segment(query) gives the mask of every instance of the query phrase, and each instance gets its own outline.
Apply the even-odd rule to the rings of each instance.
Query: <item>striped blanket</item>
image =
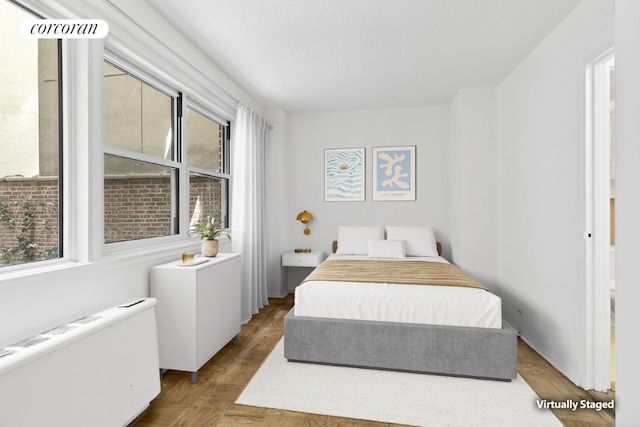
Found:
[[[382,260],[326,260],[317,267],[303,282],[314,281],[336,281],[359,282],[388,283],[421,285],[458,286],[489,290],[454,265],[445,263],[422,261]]]

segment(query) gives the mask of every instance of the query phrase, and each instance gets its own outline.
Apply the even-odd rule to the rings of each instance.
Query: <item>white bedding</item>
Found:
[[[378,283],[312,281],[296,287],[294,312],[296,316],[300,316],[412,323],[493,328],[502,328],[502,317],[501,298],[485,290],[461,287],[441,286],[427,286]],[[411,257],[403,260],[416,260],[448,263],[442,257]],[[330,255],[329,259],[370,259],[364,256]]]

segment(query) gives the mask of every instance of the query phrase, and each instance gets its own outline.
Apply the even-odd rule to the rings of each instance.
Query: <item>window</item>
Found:
[[[173,159],[173,137],[172,128],[174,97],[163,92],[135,77],[105,62],[104,69],[104,99],[105,145],[128,150],[134,153],[138,153],[165,159]]]
[[[228,128],[206,117],[192,108],[187,107],[187,124],[186,135],[187,163],[189,167],[190,219],[190,224],[204,220],[207,216],[211,216],[217,225],[228,226],[228,219],[227,200],[229,176],[228,171]]]
[[[105,171],[104,190],[104,234],[106,243],[126,241],[177,234],[178,228],[176,203],[178,192],[179,163],[175,159],[173,123],[178,98],[164,92],[106,62],[104,68],[104,134],[105,148],[104,167]]]
[[[0,69],[0,267],[57,258],[62,256],[61,186],[60,143],[60,84],[61,68],[59,58],[59,42],[55,40],[26,39],[20,35],[15,24],[26,19],[33,19],[33,15],[5,0],[0,5],[0,57],[3,63]]]
[[[175,214],[172,201],[176,184],[177,169],[169,167],[143,163],[139,161],[105,155],[105,239],[107,243],[169,235],[174,234],[174,222]]]
[[[183,120],[181,116],[183,97],[179,94],[172,94],[105,61],[104,70],[104,113],[105,167],[104,202],[105,244],[180,234],[180,205],[189,203],[190,225],[209,216],[224,227],[228,226],[228,210],[227,205],[229,173],[228,168],[228,128],[207,117],[205,113],[192,107],[186,107],[184,133],[180,131]],[[184,187],[180,185],[180,176],[187,181]],[[187,136],[183,145],[183,133]]]

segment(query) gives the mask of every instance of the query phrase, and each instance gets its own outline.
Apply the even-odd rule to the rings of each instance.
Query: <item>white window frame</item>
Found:
[[[124,263],[139,263],[143,259],[152,259],[168,251],[193,250],[198,242],[188,237],[188,172],[184,169],[180,178],[180,194],[186,197],[185,202],[178,204],[180,211],[180,234],[169,236],[104,244],[104,202],[103,65],[105,59],[124,68],[137,77],[152,76],[152,85],[170,93],[178,90],[218,123],[231,123],[232,130],[238,101],[214,79],[210,70],[193,61],[191,51],[188,61],[175,46],[170,46],[160,41],[112,3],[78,3],[77,8],[70,9],[68,2],[55,0],[46,3],[39,0],[10,0],[47,19],[73,19],[101,15],[110,25],[109,35],[106,39],[63,40],[62,66],[63,70],[63,136],[62,151],[64,180],[63,185],[63,258],[9,267],[0,270],[0,281],[99,261]],[[227,203],[230,210],[232,180],[229,176]]]
[[[107,255],[134,249],[139,249],[184,240],[183,231],[180,220],[176,226],[176,219],[181,217],[180,204],[180,194],[182,194],[182,170],[184,166],[178,161],[179,131],[181,127],[178,122],[180,118],[178,111],[180,107],[180,93],[158,79],[153,78],[136,67],[121,60],[115,55],[110,55],[106,50],[103,60],[126,73],[130,76],[172,98],[173,105],[172,126],[173,137],[172,154],[172,160],[107,145],[102,141],[102,160],[106,154],[121,158],[176,169],[179,184],[172,183],[172,228],[175,232],[169,235],[132,240],[107,243],[104,240],[104,222],[100,231],[103,244],[103,253]],[[105,213],[104,202],[104,171],[103,169],[102,193],[103,195],[99,209],[103,222]],[[104,91],[101,98],[104,103]],[[104,78],[103,73],[100,78]]]
[[[177,230],[175,234],[141,239],[108,243],[103,244],[102,252],[106,255],[111,256],[131,250],[138,250],[146,248],[152,249],[157,246],[161,246],[183,242],[189,238],[188,233],[190,225],[189,198],[189,178],[192,173],[226,181],[225,190],[223,194],[223,204],[227,213],[226,223],[229,224],[228,214],[229,210],[231,177],[230,170],[229,142],[225,141],[225,151],[222,172],[217,172],[195,167],[188,166],[186,143],[186,110],[190,108],[207,118],[227,128],[225,133],[229,132],[229,123],[225,120],[198,103],[191,100],[185,95],[159,79],[155,79],[138,68],[125,63],[116,56],[105,52],[104,60],[114,66],[154,88],[174,98],[173,131],[173,160],[164,159],[146,154],[109,146],[103,143],[103,155],[109,155],[177,169],[178,183],[173,193],[172,208],[174,218],[178,218]],[[104,199],[102,199],[100,211],[104,222]],[[101,241],[104,242],[104,227],[101,227]],[[103,185],[101,194],[105,194]]]
[[[68,183],[70,175],[69,146],[66,130],[69,117],[69,93],[72,82],[68,77],[69,56],[68,41],[63,39],[58,41],[58,73],[60,77],[58,97],[59,106],[58,111],[59,116],[58,145],[58,153],[59,159],[62,163],[62,167],[58,171],[58,233],[58,248],[60,252],[58,257],[53,259],[30,262],[0,267],[0,276],[8,278],[36,271],[52,269],[67,263],[71,260],[69,248],[69,229],[71,224],[68,207],[74,198],[70,193]],[[22,10],[36,18],[47,18],[48,13],[32,4],[26,2],[8,1],[11,5]]]
[[[190,226],[189,197],[189,181],[191,174],[195,174],[215,179],[219,179],[225,181],[226,185],[224,186],[222,203],[225,214],[224,224],[226,229],[229,229],[230,220],[229,216],[230,186],[231,185],[230,144],[229,138],[230,126],[229,122],[224,120],[202,108],[199,105],[183,97],[184,109],[183,113],[184,121],[183,141],[185,142],[182,146],[182,156],[186,165],[186,181],[187,186],[185,194],[187,194],[186,207],[187,211],[185,217],[187,230]],[[186,119],[186,114],[188,107],[195,112],[225,128],[223,146],[223,154],[221,162],[221,171],[219,172],[192,166],[188,166],[187,148]]]

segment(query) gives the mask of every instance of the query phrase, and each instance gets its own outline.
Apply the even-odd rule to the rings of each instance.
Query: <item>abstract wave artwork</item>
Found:
[[[365,148],[354,148],[352,149],[325,149],[325,201],[365,201]]]

